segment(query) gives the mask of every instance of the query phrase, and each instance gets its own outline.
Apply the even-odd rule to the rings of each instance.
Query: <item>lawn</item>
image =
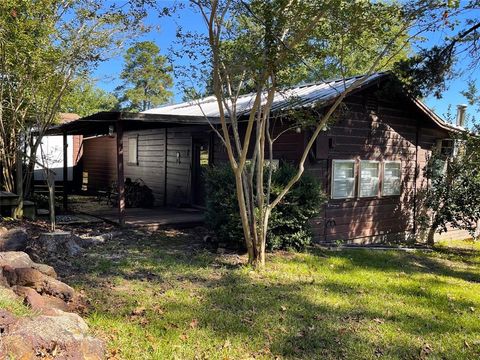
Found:
[[[356,250],[330,252],[314,249],[304,253],[277,253],[269,255],[266,269],[258,273],[243,265],[246,258],[236,255],[218,255],[205,250],[193,231],[185,233],[171,231],[152,234],[130,233],[89,250],[86,256],[75,260],[67,281],[78,289],[83,289],[91,301],[91,309],[86,318],[93,330],[107,341],[111,358],[119,359],[399,359],[479,359],[480,352],[480,246],[468,243],[456,243],[464,249],[453,250],[444,245],[432,253]]]

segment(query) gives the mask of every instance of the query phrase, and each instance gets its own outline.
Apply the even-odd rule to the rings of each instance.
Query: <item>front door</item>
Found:
[[[192,182],[193,204],[200,206],[205,206],[205,172],[209,165],[209,143],[208,139],[193,139],[192,160]]]

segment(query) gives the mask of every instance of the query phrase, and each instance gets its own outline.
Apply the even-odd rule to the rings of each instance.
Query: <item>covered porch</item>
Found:
[[[110,193],[115,193],[115,207],[102,205],[94,196],[87,209],[80,208],[73,198],[72,190],[65,183],[63,187],[63,210],[91,215],[123,227],[138,227],[154,230],[163,226],[174,225],[197,225],[203,222],[204,217],[201,209],[190,206],[188,201],[173,202],[176,197],[177,190],[186,185],[190,192],[184,192],[183,200],[195,197],[194,187],[195,171],[194,159],[200,160],[200,155],[195,156],[197,147],[196,133],[207,134],[208,122],[215,123],[215,119],[194,116],[180,117],[172,115],[145,114],[117,112],[103,112],[51,128],[46,134],[62,136],[65,141],[67,135],[81,135],[85,138],[99,138],[106,140],[100,144],[109,142],[112,150],[110,157],[113,161],[112,172],[114,183]],[[132,166],[142,174],[141,179],[149,176],[152,181],[159,180],[154,185],[156,207],[142,208],[126,208],[126,196],[125,179],[131,177]],[[132,165],[128,151],[133,134],[135,134],[136,157],[142,151],[158,151],[158,154],[148,153],[142,166],[143,157]],[[108,170],[97,166],[96,170],[101,176]],[[103,150],[102,146],[96,150],[98,154]],[[161,136],[152,137],[152,131]],[[64,158],[64,169],[68,163]],[[68,146],[64,140],[64,150]]]
[[[151,208],[129,208],[125,209],[123,220],[124,220],[123,226],[127,228],[139,228],[144,230],[153,231],[169,226],[182,227],[190,227],[202,225],[204,221],[204,212],[200,209],[191,207],[185,208],[163,207],[155,207]],[[70,197],[69,205],[70,211],[75,214],[79,214],[80,219],[84,213],[89,218],[94,218],[102,220],[115,225],[120,225],[117,208],[111,206],[103,201],[99,201],[97,197],[93,196],[83,196],[75,195]]]

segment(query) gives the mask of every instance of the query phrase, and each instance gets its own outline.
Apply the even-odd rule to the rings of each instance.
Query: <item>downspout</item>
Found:
[[[165,127],[164,130],[164,196],[163,203],[165,207],[167,204],[167,149],[167,127]]]
[[[416,125],[415,153],[414,186],[414,192],[413,196],[414,196],[413,200],[414,204],[413,215],[413,235],[416,236],[417,234],[417,220],[416,222],[417,216],[417,182],[419,174],[418,165],[418,155],[419,133],[419,121],[417,118]]]

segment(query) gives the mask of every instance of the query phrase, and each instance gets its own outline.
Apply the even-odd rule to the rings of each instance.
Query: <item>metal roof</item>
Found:
[[[101,112],[66,123],[51,127],[46,133],[50,135],[71,134],[96,135],[108,133],[110,125],[115,125],[119,120],[123,123],[126,129],[130,128],[163,127],[189,125],[195,125],[220,124],[218,104],[215,96],[209,96],[202,99],[154,108],[140,113],[118,112]],[[342,92],[356,81],[365,75],[343,79],[339,79],[318,83],[301,85],[294,87],[278,90],[275,95],[271,111],[278,112],[298,108],[320,107],[329,106]],[[440,127],[449,131],[459,131],[464,130],[444,121],[424,104],[417,99],[409,98],[413,103],[427,116]],[[252,110],[256,93],[250,93],[239,97],[237,101],[237,113],[239,117],[248,115]],[[392,77],[389,73],[376,73],[368,76],[365,80],[354,92],[358,91]],[[262,104],[266,103],[266,92],[262,96]]]
[[[338,96],[346,89],[363,76],[357,76],[345,79],[339,79],[318,83],[302,85],[285,89],[278,90],[274,97],[271,111],[276,112],[295,108],[321,106],[327,104]],[[220,118],[218,103],[215,96],[210,96],[200,99],[151,109],[143,112],[145,114],[188,116],[215,118]],[[249,114],[252,110],[253,104],[257,93],[250,93],[239,97],[236,104],[236,108],[238,116]],[[376,73],[369,76],[358,89],[371,85],[375,81],[390,76],[386,73]],[[265,104],[267,93],[262,93],[262,104]]]

